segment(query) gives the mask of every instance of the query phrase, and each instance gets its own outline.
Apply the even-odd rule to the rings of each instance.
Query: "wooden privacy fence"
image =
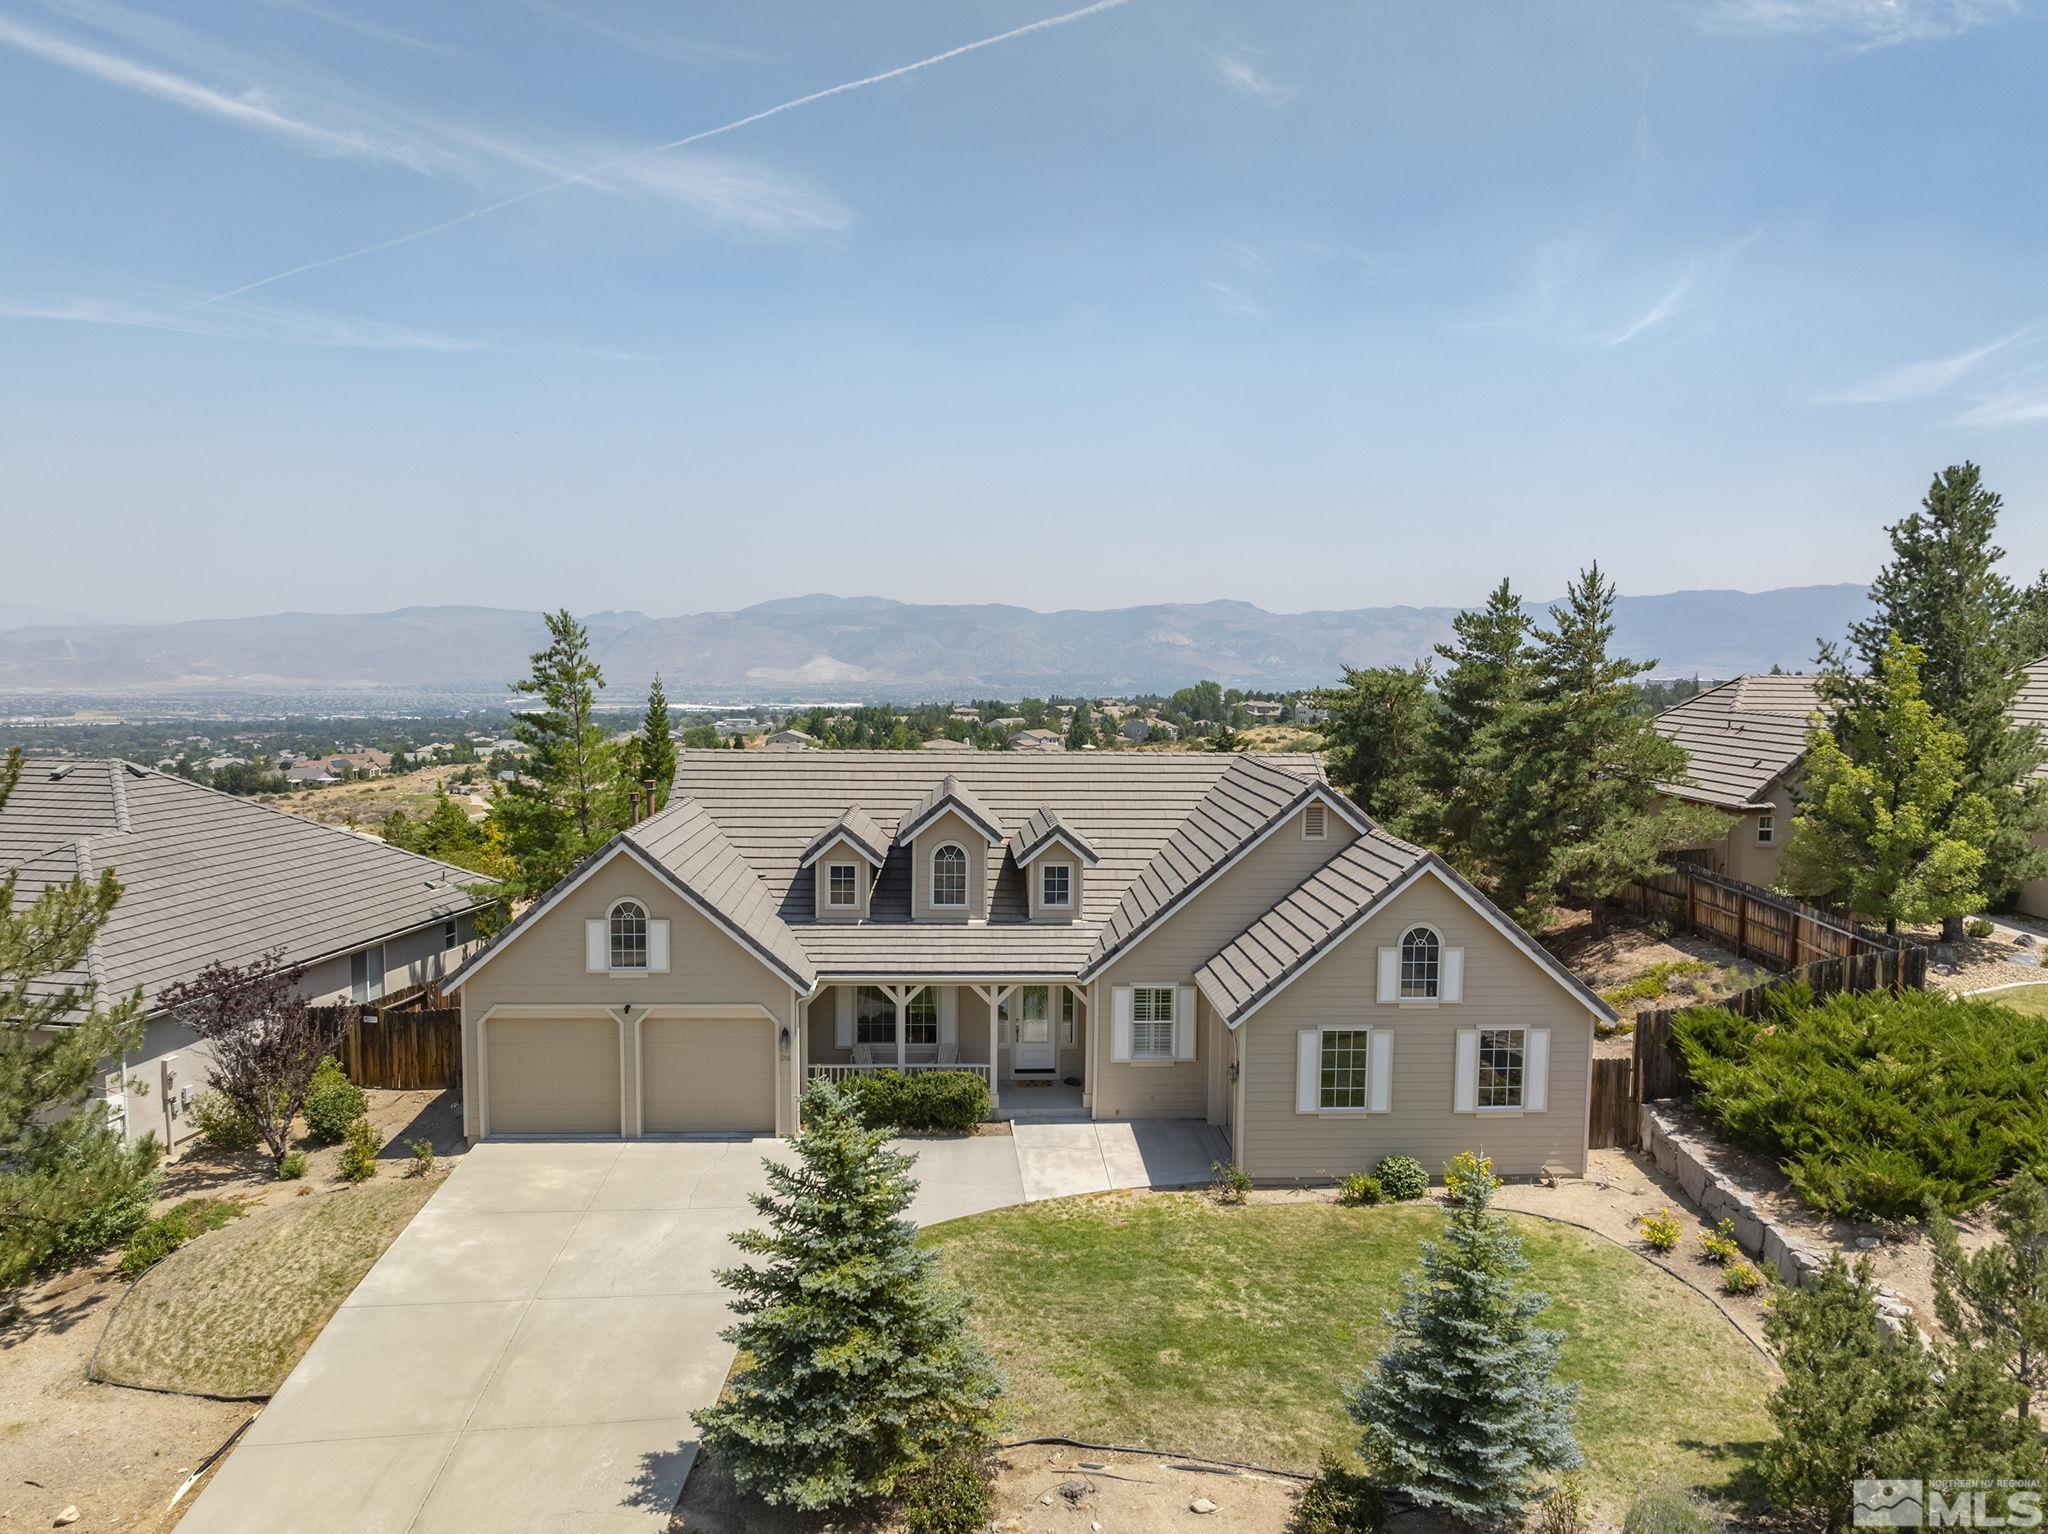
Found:
[[[359,1086],[401,1090],[438,1090],[459,1085],[461,1070],[461,1016],[459,1008],[396,1008],[382,1011],[364,1010],[358,1022],[337,1044],[335,1053],[348,1077]]]
[[[1768,996],[1800,981],[1809,986],[1817,1000],[1841,993],[1924,988],[1929,953],[1923,946],[1909,945],[1898,948],[1817,961],[1713,1004],[1752,1018],[1761,1014]],[[1672,1044],[1673,1022],[1683,1007],[1639,1013],[1634,1021],[1631,1099],[1635,1103],[1691,1095]]]
[[[1633,882],[1621,895],[1624,907],[1649,918],[1665,918],[1732,951],[1738,957],[1785,973],[1817,961],[1880,954],[1895,955],[1908,945],[1877,930],[1763,888],[1711,872],[1694,864],[1681,864],[1658,875]]]
[[[1638,1108],[1632,1097],[1633,1062],[1626,1056],[1596,1058],[1593,1062],[1589,1119],[1589,1150],[1633,1146],[1637,1139]]]

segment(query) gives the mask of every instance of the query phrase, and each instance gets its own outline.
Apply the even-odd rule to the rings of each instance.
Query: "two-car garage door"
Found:
[[[620,1134],[623,1107],[642,1109],[644,1133],[741,1132],[772,1134],[775,1128],[775,1050],[773,1025],[765,1019],[647,1018],[637,1024],[641,1059],[637,1104],[632,1081],[621,1078],[620,1025],[611,1015],[493,1017],[486,1022],[486,1080],[490,1134]]]

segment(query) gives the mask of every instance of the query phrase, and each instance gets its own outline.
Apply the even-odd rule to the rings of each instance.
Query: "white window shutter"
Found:
[[[1456,1035],[1456,1053],[1454,1099],[1454,1111],[1461,1113],[1477,1112],[1479,1033],[1478,1029],[1458,1029]]]
[[[1394,1036],[1390,1030],[1375,1027],[1369,1034],[1368,1085],[1367,1107],[1370,1113],[1385,1113],[1391,1111],[1392,1060]]]
[[[958,1045],[958,988],[953,986],[936,987],[938,1027],[938,1038],[941,1048]]]
[[[608,920],[601,918],[586,919],[586,970],[590,972],[606,972],[609,968]]]
[[[1113,1012],[1111,1060],[1116,1061],[1128,1061],[1132,1058],[1133,1008],[1132,988],[1126,985],[1112,987]]]
[[[1178,1061],[1190,1061],[1196,1059],[1196,1031],[1197,1017],[1196,988],[1190,985],[1178,986],[1175,993],[1173,1033],[1174,1059]]]
[[[835,988],[835,1043],[838,1048],[847,1049],[853,1047],[855,1031],[855,992],[853,987],[842,985]]]
[[[1549,1029],[1535,1028],[1527,1031],[1524,1056],[1523,1101],[1524,1110],[1528,1112],[1542,1112],[1547,1108],[1547,1092],[1549,1037]]]
[[[1462,1002],[1464,950],[1460,947],[1447,947],[1442,951],[1441,958],[1439,1000],[1446,1003]]]
[[[1400,955],[1398,947],[1383,947],[1378,950],[1378,1000],[1383,1003],[1397,1002],[1399,998],[1400,966]]]
[[[1320,1031],[1314,1028],[1302,1028],[1297,1032],[1297,1089],[1296,1112],[1305,1114],[1317,1112],[1320,1106]]]
[[[666,919],[653,919],[648,922],[647,937],[648,970],[653,973],[667,973],[670,969],[670,921]]]

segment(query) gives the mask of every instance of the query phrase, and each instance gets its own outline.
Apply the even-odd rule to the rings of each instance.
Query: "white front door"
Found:
[[[1049,987],[1022,987],[1014,994],[1013,1011],[1015,1026],[1012,1060],[1013,1073],[1052,1072],[1056,1065],[1056,1046],[1053,1035],[1049,1004]]]

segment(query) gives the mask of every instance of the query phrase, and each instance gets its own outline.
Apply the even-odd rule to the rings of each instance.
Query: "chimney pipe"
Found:
[[[644,780],[646,815],[651,818],[655,812],[656,808],[657,779],[650,777]]]

